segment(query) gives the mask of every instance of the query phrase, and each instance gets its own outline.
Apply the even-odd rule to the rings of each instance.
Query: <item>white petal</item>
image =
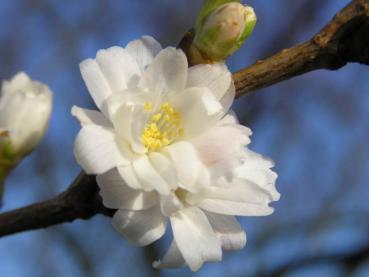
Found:
[[[175,169],[172,163],[167,157],[162,154],[158,152],[153,152],[149,154],[149,158],[151,162],[154,167],[158,172],[166,181],[172,189],[176,189],[177,187],[177,183],[178,183],[176,174]]]
[[[248,203],[241,202],[237,202],[225,200],[207,199],[197,205],[201,208],[208,211],[220,214],[228,215],[245,216],[264,216],[269,215],[273,212],[273,208],[264,205]]]
[[[158,191],[161,194],[168,195],[170,191],[170,187],[168,183],[162,178],[155,169],[146,155],[142,155],[141,157],[133,162],[133,167],[136,174],[137,178],[144,187],[151,187]]]
[[[170,217],[174,237],[179,249],[188,265],[193,271],[197,271],[202,265],[206,261],[216,262],[222,260],[222,252],[220,243],[211,227],[207,218],[203,212],[200,209],[192,207],[192,208],[183,209]]]
[[[115,129],[119,135],[127,141],[130,145],[133,151],[139,155],[146,153],[146,149],[142,142],[141,138],[144,127],[146,123],[146,115],[142,107],[136,106],[123,105],[116,113],[113,118],[113,122]]]
[[[222,105],[225,112],[227,112],[231,107],[235,98],[236,92],[235,86],[233,82],[232,82],[229,88],[222,98],[220,100],[221,105]]]
[[[96,56],[96,60],[102,72],[109,84],[112,91],[115,92],[122,91],[127,89],[126,77],[121,65],[119,61],[114,54],[114,47],[106,50],[104,49],[98,51]]]
[[[221,63],[211,65],[207,64],[205,65],[203,64],[194,66],[189,68],[188,76],[187,87],[207,87],[215,96],[219,101],[223,97],[229,88],[232,81],[231,73],[229,71],[226,65]]]
[[[148,89],[154,93],[159,96],[163,94],[174,92],[176,93],[181,92],[184,90],[187,79],[187,73],[188,69],[187,60],[185,55],[182,50],[178,50],[174,48],[166,48],[159,53],[155,58],[153,62],[147,68],[144,72],[140,81],[139,86],[144,89]]]
[[[77,136],[74,147],[74,153],[77,161],[87,174],[101,174],[117,166],[129,164],[130,162],[127,158],[122,155],[122,152],[116,142],[114,133],[108,129],[95,125],[87,125],[82,128]]]
[[[229,216],[211,213],[212,212],[206,212],[207,217],[216,234],[222,245],[222,249],[227,251],[234,250],[239,250],[245,247],[246,241],[246,234],[235,217],[233,216]]]
[[[148,210],[138,211],[134,211],[118,210],[115,214],[113,218],[112,223],[116,230],[120,232],[127,240],[139,246],[145,246],[157,240],[164,235],[166,227],[166,218],[162,216],[158,207],[153,208]]]
[[[121,47],[115,46],[108,49],[109,55],[115,60],[116,64],[120,66],[121,77],[120,81],[115,78],[115,84],[119,86],[115,86],[115,88],[123,87],[123,81],[127,89],[137,86],[138,82],[141,77],[141,71],[137,63],[127,50]],[[116,72],[113,73],[116,75]]]
[[[173,238],[173,240],[168,250],[162,260],[157,261],[153,262],[153,267],[157,269],[172,268],[177,268],[186,266],[186,263],[179,249],[175,240]]]
[[[126,47],[126,49],[133,58],[137,63],[142,72],[143,71],[144,71],[146,67],[150,64],[151,64],[154,59],[154,57],[162,50],[161,46],[155,39],[150,36],[143,36],[141,39],[135,40],[129,43]]]
[[[169,100],[174,109],[180,113],[181,119],[181,125],[184,129],[184,134],[187,139],[202,133],[207,129],[215,125],[215,123],[224,115],[224,111],[220,103],[210,91],[206,88],[194,87],[186,90]]]
[[[80,63],[80,70],[84,81],[96,105],[96,106],[100,108],[103,101],[108,98],[108,96],[112,94],[112,91],[96,60],[91,59],[87,59]]]
[[[239,177],[252,182],[267,190],[272,196],[274,201],[279,201],[280,195],[275,186],[275,182],[278,176],[275,172],[274,172],[269,168],[273,167],[273,162],[269,159],[248,149],[245,149],[245,155],[243,158],[243,164],[235,170],[235,175]]]
[[[118,169],[113,169],[102,175],[97,175],[97,182],[99,186],[100,190],[100,194],[102,197],[104,206],[114,209],[141,210],[147,209],[152,207],[158,203],[158,198],[156,193],[152,192],[144,192],[140,190],[136,190],[129,187],[127,185],[122,178],[117,170]]]
[[[249,137],[251,133],[250,129],[247,128],[240,125],[234,125],[226,125],[218,126],[209,129],[204,133],[197,137],[191,140],[199,154],[201,161],[205,164],[209,166],[215,164],[220,161],[226,159],[230,156],[238,152],[243,151],[243,147],[247,145],[250,141]]]
[[[187,189],[191,191],[196,190],[195,184],[198,177],[199,172],[200,168],[200,163],[196,151],[191,143],[180,141],[169,146],[165,148],[169,156],[172,161],[177,174],[177,179],[181,182],[180,186],[182,186]]]
[[[132,165],[127,165],[129,166],[121,166],[117,168],[120,175],[127,185],[133,189],[143,189],[146,191],[151,191],[154,189],[150,189],[143,187],[143,186],[138,179]]]
[[[212,199],[227,200],[235,202],[244,202],[252,204],[268,205],[272,200],[272,196],[268,191],[254,183],[244,180],[236,178],[229,183],[225,182],[224,186],[221,187],[217,186],[212,186],[207,188],[207,198]]]
[[[161,195],[160,198],[160,205],[161,211],[163,215],[168,217],[172,215],[174,213],[183,208],[183,204],[182,203],[175,194],[175,193],[172,192],[168,195]]]
[[[101,112],[93,110],[85,109],[75,106],[73,106],[71,112],[73,116],[77,118],[80,122],[81,126],[90,125],[88,124],[100,125],[105,127],[112,128],[112,124],[109,121]]]

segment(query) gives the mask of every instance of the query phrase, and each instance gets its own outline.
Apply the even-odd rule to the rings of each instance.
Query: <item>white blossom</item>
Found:
[[[75,143],[75,155],[78,162],[88,174],[96,174],[104,206],[117,210],[113,218],[113,225],[128,240],[139,246],[145,246],[161,238],[166,232],[168,221],[171,225],[174,239],[167,253],[162,260],[154,263],[157,268],[188,266],[193,270],[198,270],[205,261],[221,261],[223,250],[241,249],[246,244],[246,236],[234,216],[258,216],[271,214],[273,209],[267,205],[280,197],[274,186],[277,175],[271,170],[272,162],[244,147],[250,142],[251,131],[238,123],[236,117],[228,111],[234,99],[235,90],[230,73],[224,64],[188,66],[185,54],[180,50],[171,47],[163,49],[151,36],[131,42],[124,48],[116,47],[98,51],[96,59],[87,59],[80,64],[81,73],[91,95],[101,112],[73,107],[72,114],[78,118],[82,126]]]
[[[15,155],[20,156],[24,156],[32,151],[43,137],[46,131],[52,107],[52,94],[48,87],[43,83],[31,80],[26,73],[20,72],[9,81],[4,81],[2,87],[2,94],[0,100],[0,126],[2,142],[10,143],[9,148],[10,146]]]

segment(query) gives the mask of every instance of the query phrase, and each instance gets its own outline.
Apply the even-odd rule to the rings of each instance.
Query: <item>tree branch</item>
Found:
[[[339,264],[344,266],[348,270],[352,270],[358,267],[362,263],[366,261],[369,257],[369,244],[355,251],[342,253],[322,254],[315,256],[298,258],[279,267],[275,268],[272,272],[259,274],[258,276],[285,276],[292,271],[297,270],[310,265],[325,264]]]
[[[236,72],[233,76],[237,91],[237,97],[248,94],[252,91],[266,87],[291,78],[314,70],[323,69],[335,70],[341,68],[349,62],[355,62],[369,65],[369,0],[354,0],[342,10],[317,34],[310,40],[299,45],[286,49],[267,59],[258,61],[254,65]]]
[[[282,51],[275,55],[238,72],[233,75],[237,91],[237,97],[245,95],[254,90],[269,86],[307,72],[319,69],[337,69],[349,62],[356,62],[369,65],[369,8],[369,0],[354,0],[334,17],[331,22],[327,25],[312,39],[304,43]],[[88,176],[81,173],[67,191],[52,199],[0,214],[0,236],[8,235],[23,231],[44,228],[57,224],[72,221],[76,219],[88,219],[97,214],[111,215],[115,212],[104,207],[98,192],[98,188],[94,176]]]

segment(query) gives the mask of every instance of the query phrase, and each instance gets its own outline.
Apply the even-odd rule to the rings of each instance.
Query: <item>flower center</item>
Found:
[[[171,105],[166,102],[161,105],[160,110],[152,115],[149,121],[145,126],[141,138],[143,143],[145,147],[148,152],[157,151],[173,142],[176,139],[184,135],[184,129],[180,127],[181,117],[179,112],[175,111]],[[146,112],[151,112],[152,108],[152,103],[148,101],[145,105]]]

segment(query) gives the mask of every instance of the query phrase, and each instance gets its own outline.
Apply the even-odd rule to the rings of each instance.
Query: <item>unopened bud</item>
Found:
[[[226,3],[213,7],[211,7],[209,3],[205,3],[205,12],[200,12],[199,18],[195,29],[194,46],[208,59],[215,62],[224,60],[239,49],[251,33],[256,23],[256,16],[252,7],[242,5],[236,1],[235,1]]]
[[[5,177],[13,167],[15,167],[23,157],[30,153],[38,144],[46,132],[52,106],[52,94],[48,87],[44,84],[30,79],[24,72],[19,73],[9,81],[4,81],[2,88],[0,102],[0,186]]]

